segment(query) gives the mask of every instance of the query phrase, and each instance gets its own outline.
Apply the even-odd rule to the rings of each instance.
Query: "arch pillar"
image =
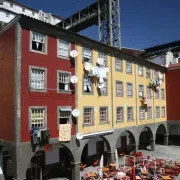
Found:
[[[152,138],[150,139],[151,151],[155,151],[155,140]]]
[[[167,134],[164,134],[164,145],[167,146],[169,145],[169,134],[165,133]]]

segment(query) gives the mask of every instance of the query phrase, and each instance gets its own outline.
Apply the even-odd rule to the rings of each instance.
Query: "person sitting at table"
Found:
[[[141,168],[140,166],[141,172],[146,172],[147,170],[145,166],[141,166]]]

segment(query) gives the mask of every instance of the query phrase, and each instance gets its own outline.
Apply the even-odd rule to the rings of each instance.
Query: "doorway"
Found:
[[[121,136],[121,145],[122,151],[126,153],[126,149],[127,141],[127,137],[125,136]]]

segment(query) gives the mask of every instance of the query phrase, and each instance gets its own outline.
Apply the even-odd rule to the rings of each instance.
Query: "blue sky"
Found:
[[[180,1],[178,0],[120,0],[121,27],[121,31],[122,47],[137,48],[145,48],[164,43],[180,39],[180,6]],[[97,0],[35,0],[16,0],[19,2],[36,9],[41,9],[46,12],[51,12],[56,14],[64,18],[79,10],[96,1]],[[83,35],[87,35],[94,39],[98,39],[98,34],[97,27],[91,27],[83,32]]]

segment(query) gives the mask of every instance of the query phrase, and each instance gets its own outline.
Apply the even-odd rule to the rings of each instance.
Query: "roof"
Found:
[[[168,70],[171,70],[180,69],[180,63],[175,63],[177,64],[170,64],[168,68]]]
[[[39,12],[39,10],[35,9],[20,3],[14,0],[3,0],[5,1],[12,2],[12,3],[23,7],[31,10],[37,12]],[[55,14],[51,13],[52,15],[53,16],[59,19],[64,20],[64,19]]]
[[[115,57],[123,58],[129,60],[129,61],[133,61],[139,64],[141,64],[149,66],[153,66],[153,68],[163,71],[167,70],[168,69],[164,67],[155,63],[149,61],[145,59],[128,52],[115,47],[112,47],[108,45],[95,40],[89,38],[68,30],[63,29],[57,26],[52,25],[48,23],[41,21],[25,15],[20,14],[15,18],[0,31],[1,35],[1,31],[5,31],[10,24],[16,24],[18,21],[23,29],[37,31],[41,33],[46,34],[50,36],[58,38],[62,38],[70,42],[83,46],[98,50],[100,52],[106,52],[106,54],[109,54]]]
[[[144,54],[144,50],[136,49],[123,47],[123,48],[120,49],[128,52],[134,55],[138,56],[142,54],[143,52]]]

